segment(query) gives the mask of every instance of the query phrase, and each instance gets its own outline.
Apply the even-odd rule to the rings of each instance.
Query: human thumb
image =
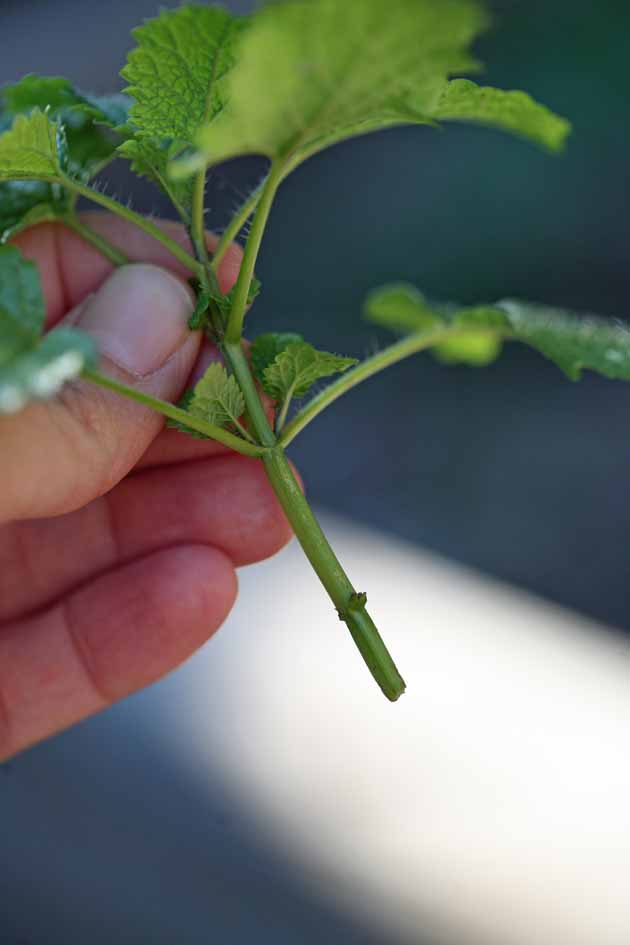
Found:
[[[0,421],[0,521],[56,515],[77,509],[110,489],[132,469],[164,424],[162,416],[119,395],[82,381],[67,386],[54,401],[32,405],[22,412]],[[94,339],[101,357],[101,371],[133,387],[166,400],[174,400],[182,390],[198,352],[200,337],[188,331],[187,322],[192,310],[192,296],[186,285],[171,273],[152,265],[136,264],[116,269],[93,296],[89,297],[69,319]]]

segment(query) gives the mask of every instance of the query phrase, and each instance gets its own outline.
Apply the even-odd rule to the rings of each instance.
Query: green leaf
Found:
[[[246,22],[245,18],[235,18],[222,8],[190,5],[162,13],[133,32],[137,45],[129,54],[127,63],[121,74],[129,84],[126,91],[134,100],[129,114],[128,139],[119,147],[119,154],[131,160],[134,171],[150,180],[166,193],[183,219],[189,223],[192,214],[193,184],[187,180],[177,182],[169,177],[168,167],[185,147],[194,144],[199,129],[219,113],[223,104],[221,85],[231,65],[234,41]]]
[[[131,170],[136,174],[145,177],[165,192],[185,222],[190,220],[193,195],[193,179],[174,181],[168,176],[168,167],[172,159],[181,150],[177,142],[150,138],[133,137],[124,141],[117,149],[118,155],[131,161]]]
[[[8,135],[19,114],[27,118],[43,112],[49,121],[55,120],[57,158],[61,171],[72,177],[87,181],[111,160],[119,140],[110,130],[126,120],[129,101],[124,95],[96,96],[79,92],[64,78],[27,75],[17,83],[0,88],[0,128],[6,128]],[[37,223],[59,219],[67,213],[73,204],[72,194],[60,184],[12,179],[0,184],[0,242],[5,242],[21,230]],[[27,168],[19,157],[16,172],[6,175],[15,179]],[[0,151],[7,142],[6,134],[0,138]]]
[[[208,323],[208,312],[212,296],[211,292],[205,287],[200,285],[196,279],[190,282],[196,293],[196,304],[193,312],[189,319],[188,324],[189,329],[193,331],[203,329]]]
[[[62,175],[61,165],[60,134],[59,126],[52,122],[47,115],[36,108],[29,116],[18,115],[9,130],[0,136],[0,180],[31,179],[59,179]]]
[[[195,387],[188,409],[191,414],[218,426],[223,426],[230,422],[237,423],[245,410],[244,398],[236,379],[229,374],[221,364],[215,362],[211,364],[204,375]]]
[[[68,143],[68,157],[71,173],[87,180],[112,158],[118,143],[111,130],[125,123],[128,117],[129,99],[121,94],[98,96],[80,92],[65,78],[28,75],[15,84],[5,86],[0,90],[3,112],[10,120],[19,114],[28,115],[35,109],[46,111],[51,119],[58,120],[63,125]]]
[[[60,201],[56,186],[37,181],[0,182],[0,244],[4,243],[23,229],[36,224],[56,219],[61,211]]]
[[[95,362],[94,346],[88,336],[72,329],[60,328],[42,337],[45,311],[38,271],[34,264],[25,260],[15,247],[0,247],[0,413],[12,413],[22,408],[29,400],[52,397],[66,381],[79,375],[83,368]]]
[[[130,53],[121,75],[129,84],[126,91],[134,100],[130,113],[130,120],[139,135],[155,138],[174,139],[190,144],[194,143],[199,129],[217,116],[223,106],[222,83],[233,62],[234,39],[242,30],[246,20],[234,17],[221,7],[188,5],[163,13],[132,32],[138,45]]]
[[[572,380],[579,380],[584,369],[590,369],[612,379],[630,380],[630,328],[622,323],[588,314],[578,314],[551,307],[514,300],[505,300],[495,304],[466,307],[451,305],[430,305],[415,287],[396,284],[372,292],[366,303],[366,315],[368,319],[389,328],[427,335],[428,343],[440,359],[449,363],[487,364],[499,354],[504,341],[515,340],[527,344],[552,361]],[[427,310],[435,316],[432,324],[427,323]],[[414,325],[413,302],[417,303],[417,321]],[[397,303],[401,305],[402,317],[396,315]]]
[[[236,291],[236,286],[235,286],[227,293],[222,295],[216,294],[211,294],[210,298],[214,301],[222,315],[226,318],[228,317],[231,309]],[[247,303],[248,306],[252,305],[260,293],[262,286],[260,281],[254,276],[249,288]]]
[[[541,146],[553,151],[561,150],[570,131],[570,123],[534,101],[527,93],[520,91],[505,91],[490,87],[481,87],[468,80],[457,79],[447,83],[433,113],[435,119],[473,122],[496,127],[530,139]]]
[[[199,141],[212,163],[240,154],[257,153],[284,160],[368,130],[401,122],[430,121],[430,110],[448,74],[474,66],[466,48],[487,21],[479,5],[468,0],[366,0],[350,3],[333,0],[287,0],[269,5],[254,15],[250,28],[242,35],[236,54],[238,61],[226,83],[228,104],[222,115],[205,129]]]
[[[301,335],[294,333],[265,333],[255,338],[250,349],[250,356],[253,372],[256,378],[262,383],[264,382],[264,373],[266,369],[289,344],[305,341]]]
[[[168,418],[166,422],[166,426],[198,439],[211,439],[204,434],[194,429],[179,421]],[[176,405],[182,410],[189,411],[191,402],[194,396],[194,388],[188,388],[182,395]]]
[[[441,324],[442,319],[429,304],[422,293],[410,283],[394,283],[372,291],[365,300],[365,316],[371,321],[395,331],[404,333],[430,329]]]
[[[463,118],[465,98],[470,120],[495,124],[555,148],[566,133],[566,123],[522,94],[478,89],[472,82],[462,86],[448,82],[449,75],[478,69],[468,50],[472,41],[488,24],[482,5],[472,0],[370,0],[351,3],[335,0],[279,0],[253,15],[249,29],[241,36],[235,55],[238,61],[225,81],[227,104],[221,114],[201,131],[197,142],[206,161],[212,164],[242,154],[263,154],[289,171],[312,154],[348,137],[402,124],[437,124],[440,119]],[[182,177],[199,166],[195,156],[174,164],[173,175]]]
[[[296,341],[287,345],[263,371],[263,388],[277,403],[288,399],[304,397],[314,383],[318,380],[344,371],[358,363],[357,359],[342,357],[326,352],[319,351],[305,341]]]

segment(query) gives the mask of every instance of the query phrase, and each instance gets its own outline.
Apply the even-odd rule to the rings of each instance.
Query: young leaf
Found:
[[[187,409],[191,414],[218,426],[223,426],[230,422],[237,423],[245,410],[245,404],[243,396],[236,380],[233,376],[229,375],[222,365],[216,362],[211,364],[204,375],[195,387]]]
[[[63,127],[63,134],[58,130],[57,150],[61,159],[61,149],[68,152],[64,159],[65,168],[72,176],[87,180],[111,159],[117,143],[109,128],[125,120],[129,101],[122,95],[96,97],[77,92],[65,78],[28,75],[17,83],[5,86],[0,90],[3,126],[9,129],[18,115],[30,116],[36,110],[45,112],[49,119],[58,120]],[[58,219],[68,212],[72,203],[71,195],[58,184],[49,184],[42,181],[12,181],[0,184],[0,242],[5,242],[22,229],[37,223]]]
[[[2,87],[0,94],[3,110],[12,116],[20,114],[28,114],[35,108],[42,110],[49,109],[53,117],[65,117],[73,110],[89,115],[96,122],[114,128],[125,123],[128,119],[129,99],[121,94],[98,96],[82,93],[75,89],[69,81],[62,77],[49,77],[30,74],[23,77],[19,82]]]
[[[0,182],[0,245],[25,228],[43,222],[56,219],[61,211],[59,194],[55,193],[58,188],[39,181]]]
[[[217,305],[222,315],[227,318],[230,312],[233,303],[236,287],[234,286],[229,292],[223,295],[213,294],[210,297]],[[256,299],[260,293],[262,286],[260,281],[255,277],[253,277],[249,290],[247,301],[249,307]]]
[[[148,178],[167,194],[184,220],[188,223],[192,214],[193,185],[187,180],[176,182],[169,177],[168,165],[185,147],[193,144],[200,128],[217,115],[222,107],[221,84],[231,65],[234,40],[243,27],[246,19],[233,17],[222,8],[191,5],[165,12],[133,31],[138,45],[131,51],[121,75],[129,84],[126,91],[133,98],[128,127],[129,139],[120,146],[119,153],[132,161],[132,170]]]
[[[123,95],[96,96],[80,92],[65,78],[28,75],[15,84],[4,86],[0,92],[3,112],[10,120],[20,114],[29,115],[36,109],[47,112],[50,118],[58,121],[63,125],[68,144],[68,158],[71,174],[87,180],[111,159],[119,142],[110,131],[127,122],[130,99]]]
[[[250,349],[250,358],[254,375],[260,382],[264,383],[264,373],[267,368],[276,358],[282,352],[291,344],[305,341],[301,335],[294,333],[266,333],[255,338]]]
[[[0,180],[33,179],[44,179],[57,180],[62,176],[61,163],[61,139],[59,126],[50,121],[49,116],[36,108],[29,116],[18,115],[10,129],[0,136]]]
[[[288,171],[315,152],[345,138],[400,124],[435,124],[439,118],[463,117],[455,112],[458,87],[451,89],[446,80],[453,74],[478,68],[467,48],[488,22],[481,5],[471,0],[372,0],[350,3],[339,0],[279,0],[254,15],[249,29],[242,35],[236,53],[238,62],[226,81],[227,107],[198,135],[198,144],[208,162],[213,163],[242,154],[264,154]],[[501,121],[498,106],[484,119],[481,103],[468,109],[473,120],[487,120],[554,147],[561,136],[550,112],[534,105],[526,109],[521,99],[503,98]],[[173,167],[175,176],[190,173],[196,165],[194,158]]]
[[[438,357],[450,363],[462,362],[477,365],[487,364],[499,354],[503,341],[518,340],[537,350],[553,362],[572,380],[579,380],[583,369],[590,369],[610,378],[630,380],[630,329],[621,323],[591,315],[580,315],[551,307],[514,300],[505,300],[495,304],[464,308],[451,305],[430,306],[415,287],[396,284],[372,292],[366,303],[366,315],[372,321],[393,329],[424,334]],[[435,316],[432,324],[427,324],[427,309]],[[418,319],[414,326],[413,305],[417,304]],[[396,315],[397,304],[401,304],[402,318]]]
[[[47,398],[54,395],[66,381],[79,375],[83,368],[94,363],[95,355],[93,345],[88,336],[72,329],[59,328],[42,337],[45,313],[43,299],[37,268],[33,263],[24,260],[16,247],[0,247],[0,413],[10,413],[21,409],[29,400]]]
[[[190,218],[193,192],[193,179],[174,181],[168,177],[168,167],[173,157],[178,153],[180,146],[177,142],[150,138],[130,137],[118,146],[117,155],[130,160],[133,173],[146,178],[165,192],[184,221],[188,222]]]
[[[199,129],[217,116],[223,105],[222,83],[233,62],[234,39],[242,30],[246,19],[233,17],[228,11],[218,7],[189,5],[163,13],[158,17],[147,22],[132,33],[138,44],[130,53],[121,75],[129,84],[126,91],[134,100],[130,113],[130,120],[139,136],[175,140],[193,145]]]
[[[198,439],[208,439],[210,438],[198,431],[179,421],[168,418],[166,422],[166,426]],[[186,411],[190,411],[190,405],[194,395],[194,388],[187,388],[184,392],[177,403],[178,408]]]
[[[300,399],[305,396],[314,383],[318,380],[344,371],[358,363],[356,359],[343,357],[326,352],[319,351],[304,341],[295,341],[285,346],[263,372],[263,388],[278,403],[294,398]]]

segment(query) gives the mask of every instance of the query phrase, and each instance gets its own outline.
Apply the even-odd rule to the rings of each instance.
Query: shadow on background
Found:
[[[298,327],[314,344],[361,356],[384,339],[359,320],[362,301],[369,288],[391,279],[410,279],[432,295],[470,303],[511,295],[630,319],[628,152],[630,13],[625,2],[514,1],[495,4],[497,27],[479,46],[489,84],[526,89],[572,120],[576,128],[566,156],[557,160],[492,131],[450,127],[445,131],[402,129],[347,143],[311,161],[285,184],[273,213],[259,268],[265,291],[252,314],[250,332]],[[629,631],[630,508],[625,489],[630,477],[630,387],[589,376],[577,387],[527,349],[509,348],[499,362],[483,372],[441,367],[429,358],[415,359],[353,393],[314,425],[293,451],[314,500]],[[250,943],[366,943],[376,940],[303,892],[296,877],[240,827],[238,808],[220,792],[197,796],[152,745],[149,719],[137,727],[133,699],[115,717],[127,719],[128,740],[121,743],[106,715],[0,769],[3,877],[0,910],[2,945],[72,945],[79,942]],[[157,0],[70,0],[4,3],[0,12],[0,83],[32,71],[68,75],[81,86],[104,92],[121,86],[117,74],[129,45],[128,30],[158,9]],[[242,160],[212,176],[210,226],[221,229],[234,205],[258,180],[264,165]],[[159,195],[117,166],[110,174],[110,191],[132,197],[136,210],[167,213]],[[182,851],[184,824],[200,826],[193,843]],[[119,765],[120,783],[102,779],[103,765],[110,771]],[[82,859],[85,838],[99,859]],[[186,877],[178,876],[178,857],[186,859]],[[188,886],[197,866],[203,882]],[[45,882],[36,864],[46,861]],[[100,808],[110,813],[100,828]],[[171,899],[186,906],[174,913]]]

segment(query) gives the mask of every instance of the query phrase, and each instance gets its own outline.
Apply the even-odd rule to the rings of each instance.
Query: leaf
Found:
[[[59,179],[62,174],[60,163],[60,129],[40,109],[36,109],[28,116],[18,115],[10,129],[0,136],[0,180],[31,179]]]
[[[28,115],[35,109],[46,111],[51,119],[60,121],[64,128],[68,142],[69,164],[73,175],[88,179],[106,163],[110,160],[118,144],[116,137],[110,132],[128,120],[129,99],[121,94],[98,96],[80,92],[66,78],[31,75],[24,76],[17,84],[4,86],[0,92],[4,114],[10,119],[20,114]]]
[[[457,79],[447,83],[433,113],[437,120],[452,120],[476,122],[506,130],[530,139],[541,146],[553,151],[561,150],[570,131],[570,123],[534,101],[527,93],[520,91],[505,91],[489,87],[481,87],[468,80]]]
[[[388,328],[404,333],[430,329],[441,324],[442,319],[429,304],[422,293],[412,285],[404,283],[394,283],[372,291],[368,296],[365,303],[365,314],[369,320]]]
[[[206,161],[213,164],[241,154],[263,154],[289,171],[315,152],[352,136],[402,124],[436,124],[440,117],[461,117],[439,112],[439,108],[455,110],[457,86],[452,89],[447,81],[451,74],[476,70],[477,64],[468,51],[471,41],[488,25],[482,5],[472,0],[367,0],[351,3],[340,0],[279,0],[253,15],[250,26],[240,38],[235,54],[237,63],[225,81],[227,103],[222,113],[202,130],[197,141]],[[550,112],[537,106],[515,108],[516,98],[503,99],[502,126],[553,146],[558,133]],[[184,176],[199,164],[195,157],[175,163],[172,174]],[[498,108],[483,118],[469,106],[472,119],[499,123]],[[506,116],[509,105],[512,112],[509,122]]]
[[[0,182],[0,244],[4,243],[19,232],[27,227],[43,222],[56,219],[61,211],[59,196],[55,193],[56,187],[39,181]]]
[[[211,439],[204,434],[179,421],[168,418],[166,422],[167,427],[188,435],[198,439]],[[187,388],[179,399],[177,406],[184,411],[189,411],[190,404],[194,396],[194,388]]]
[[[0,247],[0,413],[11,413],[21,409],[30,399],[41,399],[53,396],[66,381],[79,375],[84,368],[95,361],[94,347],[88,336],[72,329],[59,328],[42,337],[45,315],[44,304],[38,272],[34,264],[25,260],[15,247]]]
[[[537,350],[553,362],[572,380],[579,380],[584,369],[590,369],[612,379],[630,380],[630,328],[622,323],[588,314],[578,314],[542,305],[515,300],[505,300],[495,304],[472,307],[460,307],[452,305],[430,305],[415,287],[396,284],[372,292],[366,303],[366,315],[370,320],[388,327],[435,337],[433,348],[439,358],[450,363],[488,364],[499,354],[504,340],[518,340]],[[395,311],[397,302],[403,302],[403,316],[399,320]],[[414,299],[418,305],[418,319],[415,327],[413,321]],[[434,314],[433,325],[427,324],[427,309]]]
[[[497,307],[505,315],[514,337],[536,349],[555,363],[572,380],[579,380],[583,369],[590,369],[612,379],[630,380],[630,328],[625,324],[591,315],[579,316],[559,309],[513,300],[505,300]]]
[[[0,127],[10,129],[18,115],[29,116],[43,111],[48,119],[56,121],[56,150],[60,168],[72,177],[87,181],[111,160],[119,141],[110,129],[126,121],[129,101],[124,95],[96,96],[79,92],[65,78],[28,75],[15,84],[4,86],[0,91]],[[11,179],[0,184],[0,242],[5,242],[21,230],[38,223],[58,219],[68,212],[73,201],[71,194],[61,184]],[[17,166],[17,174],[7,175],[14,179],[25,167]],[[0,140],[0,150],[6,141],[4,135]]]
[[[126,92],[134,99],[129,118],[139,135],[167,139],[174,139],[193,144],[199,129],[213,119],[223,107],[221,83],[233,62],[233,47],[235,38],[242,30],[247,20],[234,17],[221,7],[189,5],[165,12],[133,31],[137,46],[130,53],[121,75],[129,84]]]
[[[131,170],[136,174],[145,177],[164,191],[176,208],[181,217],[186,221],[190,221],[193,193],[193,179],[174,181],[168,175],[168,167],[171,160],[179,151],[179,145],[172,141],[148,138],[131,137],[120,145],[117,150],[118,155],[131,161]]]
[[[188,408],[190,413],[215,425],[222,426],[230,422],[236,423],[245,410],[244,398],[236,379],[229,374],[221,364],[215,362],[211,364],[204,375],[195,387]]]
[[[319,351],[306,342],[300,341],[288,344],[263,371],[263,388],[277,403],[289,398],[303,398],[317,380],[338,373],[342,373],[359,362],[355,359],[342,357],[326,352]]]
[[[208,322],[207,314],[212,296],[209,290],[205,286],[200,286],[197,280],[194,280],[194,287],[196,294],[196,304],[194,310],[189,319],[188,324],[189,329],[193,331],[203,329]]]
[[[253,341],[249,352],[254,375],[262,384],[264,381],[264,371],[289,344],[304,341],[301,335],[294,333],[266,333],[259,336]]]
[[[230,312],[236,292],[236,285],[227,293],[222,295],[216,294],[211,294],[210,297],[218,307],[222,315],[227,318]],[[248,292],[247,305],[251,306],[260,293],[262,286],[260,280],[253,276]]]

